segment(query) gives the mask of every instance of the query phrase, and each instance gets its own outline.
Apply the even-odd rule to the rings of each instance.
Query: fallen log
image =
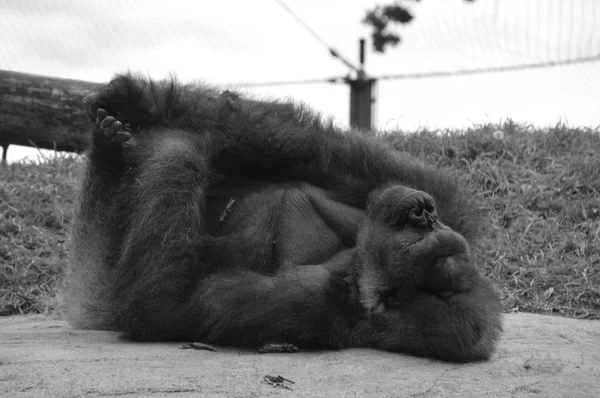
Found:
[[[87,147],[89,138],[89,127],[83,106],[83,98],[89,92],[101,86],[101,84],[76,80],[50,77],[0,70],[0,145],[3,149],[3,160],[5,160],[7,148],[9,144],[29,146],[46,149],[52,149],[60,151],[81,152]]]

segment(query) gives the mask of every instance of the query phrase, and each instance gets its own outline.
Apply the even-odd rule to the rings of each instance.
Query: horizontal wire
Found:
[[[570,59],[526,64],[510,65],[487,67],[471,69],[450,71],[439,71],[431,72],[411,73],[377,76],[377,80],[419,79],[462,76],[482,74],[539,69],[585,63],[600,61],[600,54],[591,56],[574,58]]]
[[[587,63],[600,61],[600,54],[590,56],[580,57],[563,60],[550,61],[535,63],[499,66],[460,70],[448,71],[441,71],[384,75],[377,77],[366,77],[375,80],[402,80],[415,79],[438,78],[476,75],[483,74],[540,69],[570,65]],[[347,77],[333,77],[326,78],[299,80],[264,82],[244,82],[225,84],[216,84],[216,86],[223,87],[254,87],[277,86],[329,83],[345,83],[350,79]]]
[[[311,84],[335,83],[339,82],[344,77],[334,77],[330,78],[322,78],[314,79],[298,80],[282,81],[260,82],[250,82],[228,83],[215,84],[214,86],[221,87],[246,87],[244,88],[253,87],[278,86],[300,85]]]

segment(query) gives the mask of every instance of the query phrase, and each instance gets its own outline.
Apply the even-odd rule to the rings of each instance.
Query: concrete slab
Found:
[[[176,396],[227,397],[267,397],[271,396],[320,397],[587,397],[600,396],[600,321],[586,321],[531,314],[511,314],[505,316],[505,333],[496,356],[489,362],[459,365],[367,349],[263,355],[252,352],[225,348],[218,352],[179,349],[182,343],[134,343],[122,340],[116,332],[74,330],[63,321],[44,316],[15,316],[0,318],[0,396],[5,397],[143,396],[164,397]],[[264,380],[264,375],[281,376],[296,383],[286,383],[292,390],[274,386]]]

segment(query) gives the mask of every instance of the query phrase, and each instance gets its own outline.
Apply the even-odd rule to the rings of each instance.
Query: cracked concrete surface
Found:
[[[266,396],[325,397],[588,397],[600,396],[600,321],[587,321],[522,313],[505,315],[504,322],[505,332],[496,355],[488,362],[460,365],[367,349],[262,355],[252,352],[226,348],[219,352],[179,349],[182,343],[135,343],[122,340],[116,332],[86,331],[72,329],[63,321],[44,316],[15,316],[0,318],[0,396],[12,397],[141,396],[261,397]],[[285,383],[291,390],[267,382],[263,377],[268,375],[285,377],[295,383]]]

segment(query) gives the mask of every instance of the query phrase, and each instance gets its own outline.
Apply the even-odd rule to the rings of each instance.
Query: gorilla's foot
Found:
[[[116,120],[113,116],[108,116],[106,110],[99,108],[96,112],[96,123],[92,132],[94,143],[100,147],[119,147],[131,138],[131,131],[129,127]]]

